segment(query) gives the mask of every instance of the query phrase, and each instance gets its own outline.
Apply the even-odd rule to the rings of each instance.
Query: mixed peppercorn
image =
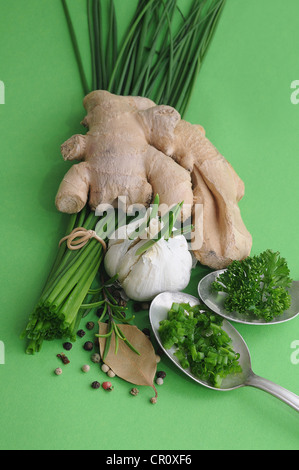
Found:
[[[96,364],[99,364],[101,371],[105,373],[110,378],[114,378],[116,374],[114,372],[108,365],[102,362],[101,356],[97,351],[91,355],[91,361]],[[114,388],[110,381],[105,381],[101,383],[97,381],[92,381],[90,387],[96,390],[102,388],[106,391],[112,391]],[[156,375],[156,385],[162,385],[166,376],[165,371],[158,371]],[[95,344],[89,340],[83,344],[83,349],[89,352],[93,351]],[[65,366],[70,363],[69,359],[64,353],[60,353],[56,355],[62,362]],[[73,344],[70,342],[64,342],[62,346],[65,351],[71,351]],[[148,308],[148,305],[141,305],[137,303],[134,306],[134,311],[144,310]],[[86,329],[90,331],[94,329],[95,324],[92,320],[86,323]],[[89,373],[91,369],[90,365],[84,364],[81,368],[82,372]],[[86,335],[86,331],[80,328],[77,332],[77,337],[82,338]],[[131,396],[137,396],[139,392],[138,388],[134,387],[130,391]],[[141,331],[150,339],[150,332],[149,328],[145,328]],[[54,370],[55,375],[61,375],[64,371],[59,367]],[[156,356],[157,362],[159,364],[162,351],[158,349]],[[158,401],[154,396],[150,401],[154,404]],[[125,302],[121,298],[119,301],[125,306]]]

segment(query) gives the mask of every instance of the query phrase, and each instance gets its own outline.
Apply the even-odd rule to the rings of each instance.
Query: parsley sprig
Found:
[[[220,275],[212,285],[212,291],[223,292],[227,294],[224,305],[227,311],[232,312],[238,312],[244,314],[252,314],[269,322],[275,317],[284,313],[291,306],[291,298],[288,289],[292,282],[289,269],[285,258],[281,257],[279,252],[274,252],[269,249],[256,256],[248,257],[241,261],[233,261],[224,273]]]

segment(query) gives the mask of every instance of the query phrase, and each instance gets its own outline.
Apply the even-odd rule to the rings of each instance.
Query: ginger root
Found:
[[[182,219],[187,219],[192,214],[196,244],[193,249],[196,258],[203,264],[215,269],[227,267],[233,260],[242,260],[250,254],[252,239],[242,220],[238,204],[244,193],[244,184],[228,162],[211,143],[206,137],[204,129],[198,125],[193,125],[181,119],[180,115],[172,106],[158,105],[146,98],[117,96],[101,90],[92,92],[85,97],[84,104],[87,114],[82,123],[90,129],[86,135],[75,135],[62,145],[61,149],[64,160],[83,160],[79,164],[73,165],[63,179],[56,197],[56,206],[61,212],[72,213],[79,212],[88,201],[94,211],[100,203],[115,205],[119,196],[126,196],[127,206],[136,204],[149,205],[154,194],[159,194],[161,204],[170,206],[184,201]],[[203,220],[198,220],[197,205],[201,205],[203,212]],[[202,241],[198,247],[198,238]]]
[[[193,125],[181,119],[179,114],[174,108],[167,106],[157,106],[143,112],[146,129],[151,129],[148,139],[150,143],[166,154],[171,156],[174,160],[190,172],[192,179],[192,183],[194,198],[193,217],[196,245],[193,250],[196,257],[201,263],[215,269],[221,269],[226,267],[234,260],[241,260],[249,256],[252,245],[252,237],[246,228],[242,219],[238,203],[244,195],[244,184],[228,162],[219,152],[206,137],[204,129],[198,125]],[[196,212],[197,205],[201,205],[203,214],[201,220],[201,211]],[[198,242],[201,237],[200,248]]]
[[[63,179],[56,197],[56,206],[61,212],[70,213],[76,213],[83,209],[89,197],[90,207],[94,210],[101,204],[117,205],[118,197],[125,196],[127,208],[132,205],[139,205],[148,206],[151,202],[154,195],[159,194],[161,206],[171,206],[184,201],[183,218],[190,217],[193,203],[193,196],[190,173],[171,158],[157,149],[148,142],[139,113],[156,105],[151,100],[140,97],[128,97],[113,95],[106,91],[96,91],[87,95],[84,100],[84,104],[87,114],[82,123],[90,129],[86,135],[74,135],[60,147],[64,160],[82,160],[80,164],[73,165]]]

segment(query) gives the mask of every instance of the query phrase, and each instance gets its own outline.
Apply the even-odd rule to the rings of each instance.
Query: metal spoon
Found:
[[[180,303],[188,303],[192,306],[199,304],[199,299],[187,294],[179,292],[165,292],[155,297],[151,304],[149,312],[149,317],[152,329],[157,341],[162,349],[165,353],[177,367],[192,379],[204,386],[219,391],[227,391],[246,386],[251,386],[265,391],[271,394],[286,403],[297,411],[299,411],[299,397],[293,393],[274,383],[253,373],[251,366],[251,360],[248,348],[243,338],[233,326],[227,321],[223,319],[223,328],[231,338],[234,350],[240,354],[239,362],[242,368],[242,373],[228,376],[224,379],[220,388],[216,388],[204,381],[193,375],[189,369],[184,369],[174,354],[175,348],[167,350],[164,348],[159,335],[160,322],[166,318],[173,302]]]
[[[258,318],[253,314],[249,313],[247,314],[243,314],[236,312],[228,312],[224,306],[226,295],[225,293],[213,292],[211,289],[211,285],[217,278],[221,274],[226,271],[224,269],[222,270],[214,271],[205,276],[198,284],[198,292],[201,299],[211,310],[225,318],[232,321],[245,324],[258,325],[265,325],[282,323],[290,320],[296,317],[299,313],[299,281],[293,281],[293,282],[289,290],[292,300],[291,307],[281,315],[278,316],[267,322],[263,319]]]

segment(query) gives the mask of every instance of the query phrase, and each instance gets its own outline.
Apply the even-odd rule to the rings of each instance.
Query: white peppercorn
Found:
[[[90,366],[88,365],[83,365],[82,367],[82,371],[86,373],[90,371]]]
[[[107,375],[111,378],[115,377],[116,374],[110,369],[107,371]]]
[[[163,378],[159,377],[156,379],[156,384],[159,385],[163,385],[164,381]]]
[[[56,368],[54,372],[56,375],[61,375],[62,373],[62,369],[60,368]]]
[[[105,364],[104,363],[101,367],[101,370],[106,373],[108,372],[110,368]]]

